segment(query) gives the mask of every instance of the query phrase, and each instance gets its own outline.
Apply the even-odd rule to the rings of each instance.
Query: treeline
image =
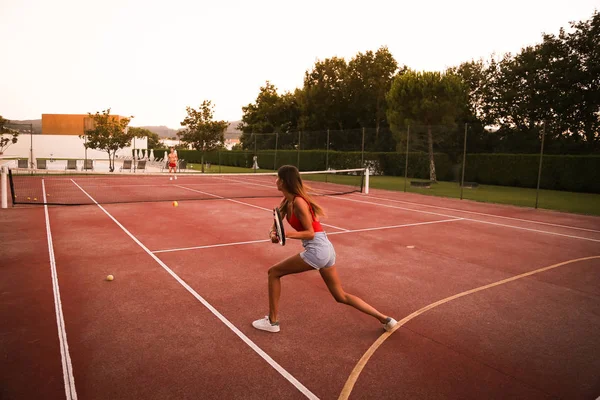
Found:
[[[298,146],[298,132],[374,130],[365,146],[375,151],[395,151],[402,148],[407,125],[443,125],[448,135],[432,135],[434,146],[451,138],[459,139],[466,123],[469,127],[469,152],[539,153],[541,131],[545,132],[546,152],[552,154],[597,154],[600,148],[600,15],[596,10],[589,20],[571,23],[568,29],[561,28],[558,34],[543,34],[540,44],[523,48],[518,54],[507,54],[500,57],[491,56],[489,60],[467,61],[442,73],[416,72],[397,62],[386,47],[358,54],[350,60],[334,57],[319,61],[304,74],[303,88],[279,94],[275,85],[267,81],[254,102],[243,108],[241,147],[245,149],[265,149],[274,147],[274,135],[257,135],[277,132],[278,149],[292,149]],[[360,149],[362,145],[360,135],[338,135],[331,146]]]

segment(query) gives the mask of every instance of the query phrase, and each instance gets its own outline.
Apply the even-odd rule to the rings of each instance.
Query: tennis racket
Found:
[[[286,241],[284,227],[282,218],[280,213],[279,208],[274,208],[273,211],[274,222],[275,228],[275,232],[280,245],[284,246]]]

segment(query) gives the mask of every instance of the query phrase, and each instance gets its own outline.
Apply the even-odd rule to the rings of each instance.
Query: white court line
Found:
[[[226,198],[206,192],[194,189],[179,185],[174,185],[176,186],[183,189],[203,194],[211,196],[216,198],[233,202],[244,205],[271,212],[273,211],[272,209],[268,209],[263,207],[244,202]],[[327,224],[323,223],[321,223],[322,225],[334,228],[339,230],[346,231],[347,231],[347,229]]]
[[[600,243],[600,239],[595,239],[589,238],[546,231],[522,227],[491,222],[468,218],[461,218],[467,222],[468,221],[510,228],[515,229],[528,231],[571,238],[596,242]],[[457,216],[418,210],[402,207],[359,200],[335,196],[336,197],[331,196],[331,198],[354,202],[374,205],[387,208],[399,209],[404,210],[433,215],[442,216],[453,218],[460,218]]]
[[[160,250],[152,251],[153,254],[162,253],[180,251],[192,250],[210,248],[222,247],[239,245],[250,244],[265,242],[270,242],[270,239],[264,239],[262,240],[258,240],[239,242],[225,243],[221,244],[207,245],[183,248],[179,248]]]
[[[600,233],[600,230],[596,230],[565,225],[555,224],[544,222],[539,221],[516,218],[484,213],[451,208],[424,204],[411,202],[407,201],[383,198],[370,195],[369,194],[369,198],[394,202],[421,206],[433,208],[459,212],[468,213],[485,216],[506,219],[523,222],[546,225],[551,226],[591,232]]]
[[[341,232],[337,232],[327,233],[327,235],[334,235],[350,233],[371,231],[380,230],[391,229],[416,226],[432,224],[443,223],[463,220],[464,219],[459,217],[457,218],[442,220],[433,221],[414,223],[397,225],[378,227],[370,228],[366,228],[351,230]]]
[[[318,400],[318,397],[295,378],[243,333],[208,302],[201,296],[155,255],[118,221],[102,206],[74,181],[72,182],[88,197],[112,220],[136,243],[179,283],[200,302],[209,310],[225,325],[230,329],[253,350],[286,379],[308,398]]]
[[[449,222],[462,220],[464,218],[456,218],[454,219],[442,220],[425,222],[379,227],[358,229],[327,233],[328,236],[335,235],[359,232],[373,231],[378,230],[393,229],[397,228],[432,224]],[[265,242],[270,242],[269,238],[262,240],[257,240],[240,242],[224,243],[222,244],[206,245],[192,247],[168,249],[153,251],[154,254],[159,253],[182,251],[201,249],[223,247],[258,243]]]
[[[600,258],[600,256],[592,256],[570,260],[511,277],[469,290],[451,296],[430,304],[412,313],[398,322],[391,331],[383,333],[371,346],[363,355],[350,374],[337,400],[344,400],[348,399],[359,376],[371,357],[392,334],[397,331],[408,322],[418,316],[434,308],[459,298],[511,282],[546,271],[577,262]]]
[[[63,312],[62,307],[57,273],[56,268],[56,262],[54,253],[52,236],[51,232],[48,208],[47,204],[44,205],[46,228],[48,245],[52,279],[53,291],[60,349],[66,400],[76,400],[77,396],[68,344]],[[47,202],[44,178],[42,179],[43,199],[45,204]]]

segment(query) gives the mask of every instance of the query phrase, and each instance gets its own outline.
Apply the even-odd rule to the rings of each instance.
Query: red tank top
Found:
[[[297,231],[301,231],[305,229],[304,228],[300,220],[299,220],[293,211],[292,214],[287,216],[287,220],[292,227]],[[319,221],[317,221],[315,215],[311,206],[309,202],[301,196],[295,196],[302,198],[308,205],[311,213],[312,219],[312,226],[314,232],[323,232],[323,229]]]

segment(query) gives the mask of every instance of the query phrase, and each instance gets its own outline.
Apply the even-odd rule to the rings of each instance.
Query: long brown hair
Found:
[[[323,208],[316,203],[308,193],[311,188],[303,183],[298,169],[292,165],[283,165],[278,170],[278,176],[282,183],[284,189],[290,193],[303,198],[307,201],[314,212],[315,216],[324,216],[325,214]],[[279,207],[282,216],[286,216],[289,204],[289,201],[284,197]]]

